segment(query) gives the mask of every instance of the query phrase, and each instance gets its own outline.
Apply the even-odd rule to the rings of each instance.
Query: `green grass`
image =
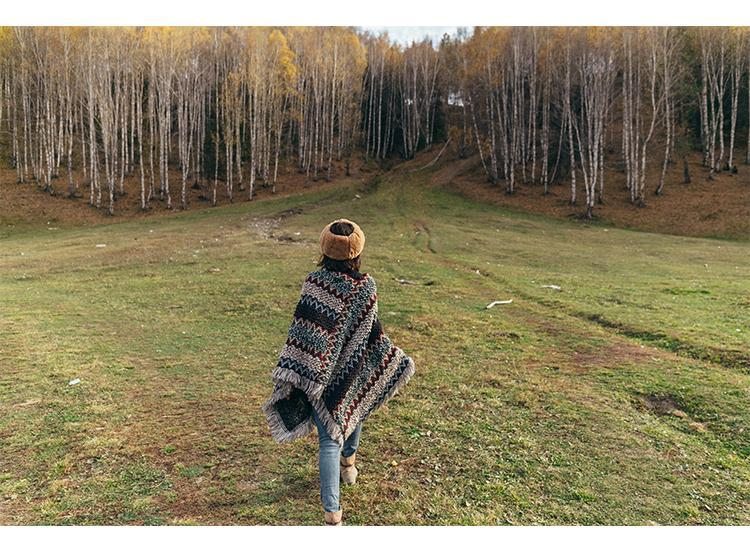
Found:
[[[271,391],[270,378],[305,274],[315,266],[319,228],[340,215],[357,220],[368,236],[362,263],[378,282],[381,317],[387,334],[416,360],[417,374],[393,401],[372,416],[362,431],[358,485],[341,489],[346,524],[749,524],[750,510],[750,243],[644,233],[529,216],[467,201],[445,186],[431,187],[428,174],[396,170],[365,188],[353,185],[270,200],[89,228],[26,229],[2,236],[0,260],[0,524],[321,524],[315,435],[282,447],[271,440],[260,407]],[[485,309],[488,302],[500,299],[514,302]]]

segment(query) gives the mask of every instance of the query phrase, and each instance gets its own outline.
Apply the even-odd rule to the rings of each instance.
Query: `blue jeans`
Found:
[[[345,441],[342,449],[336,441],[331,439],[313,408],[312,415],[317,427],[320,447],[319,454],[320,488],[320,496],[325,512],[335,512],[340,510],[339,498],[340,494],[340,455],[348,457],[355,453],[359,445],[362,423],[361,421]]]

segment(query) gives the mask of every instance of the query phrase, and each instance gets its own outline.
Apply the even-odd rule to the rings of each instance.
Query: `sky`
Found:
[[[376,34],[382,31],[387,31],[389,36],[393,41],[406,45],[410,44],[412,40],[421,41],[425,35],[429,36],[435,46],[437,45],[445,32],[451,35],[455,35],[459,27],[433,26],[361,26],[362,29],[371,31]],[[473,27],[466,27],[470,34]]]

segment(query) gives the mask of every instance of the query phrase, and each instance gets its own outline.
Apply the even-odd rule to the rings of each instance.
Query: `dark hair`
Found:
[[[330,270],[349,274],[357,278],[362,275],[359,271],[361,262],[359,254],[351,259],[341,260],[333,259],[323,254],[319,261],[318,265]],[[330,231],[337,235],[350,235],[354,230],[352,225],[345,222],[337,221],[330,225]]]

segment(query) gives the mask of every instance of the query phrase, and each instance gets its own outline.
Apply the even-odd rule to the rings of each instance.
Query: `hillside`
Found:
[[[419,171],[424,157],[380,177],[238,204],[111,223],[5,226],[0,254],[0,484],[0,524],[319,524],[316,442],[314,435],[286,447],[271,441],[260,407],[271,389],[269,374],[282,344],[304,274],[314,266],[319,228],[335,217],[356,219],[368,236],[362,266],[378,280],[381,315],[385,331],[416,360],[417,372],[407,388],[363,427],[358,485],[342,489],[346,524],[750,524],[750,332],[747,327],[750,286],[747,242],[654,234],[524,213],[459,196],[442,166]],[[488,302],[509,299],[513,302],[486,309]]]
[[[650,194],[645,207],[640,208],[630,203],[624,184],[624,172],[613,169],[614,163],[607,166],[605,204],[596,206],[594,223],[637,230],[688,236],[740,239],[750,239],[750,166],[740,165],[736,174],[725,172],[710,180],[697,152],[689,158],[691,183],[683,184],[682,165],[669,165],[664,194],[657,196]],[[30,184],[16,184],[13,170],[0,169],[0,236],[14,228],[38,225],[57,226],[103,224],[185,212],[177,208],[170,211],[160,200],[154,200],[146,213],[139,208],[139,178],[134,176],[126,178],[126,196],[117,199],[115,217],[89,206],[86,192],[79,198],[67,198],[64,176],[56,181],[56,194],[52,195]],[[549,196],[544,196],[542,185],[520,184],[512,196],[505,195],[503,183],[493,186],[488,182],[477,155],[462,160],[450,145],[440,159],[425,170],[432,184],[447,185],[462,195],[481,202],[529,213],[576,221],[580,220],[585,206],[581,201],[576,207],[569,204],[570,186],[568,180],[551,185]],[[281,175],[274,194],[267,186],[256,186],[253,202],[313,190],[334,188],[353,183],[363,185],[385,173],[376,163],[356,157],[350,167],[350,177],[346,176],[343,163],[337,164],[332,182],[321,179],[314,181],[288,167]],[[191,190],[189,211],[210,208],[210,184],[205,185]],[[419,169],[430,163],[443,146],[436,146],[421,153],[413,160],[400,164],[403,170]],[[218,188],[218,206],[230,204],[221,181]],[[247,203],[247,191],[236,191],[234,204]],[[649,184],[657,185],[659,169],[650,169]],[[172,183],[177,184],[180,176],[175,172]],[[584,194],[579,190],[578,197],[580,202]]]
[[[660,169],[650,168],[648,179],[649,190],[645,207],[638,207],[630,202],[623,171],[616,170],[613,163],[608,164],[605,175],[605,201],[594,208],[594,223],[638,230],[687,236],[750,239],[750,166],[740,164],[737,173],[722,172],[709,180],[707,169],[702,166],[700,153],[693,153],[688,160],[691,178],[690,184],[683,183],[683,168],[681,163],[670,165],[666,176],[664,193],[658,196],[653,194],[659,179]],[[487,179],[478,156],[460,161],[454,153],[452,159],[443,163],[435,173],[436,183],[448,183],[459,193],[472,199],[526,212],[571,220],[581,220],[585,209],[582,177],[578,176],[578,205],[570,206],[570,181],[566,180],[552,184],[548,195],[544,196],[543,185],[520,184],[513,195],[507,195],[503,183],[493,186]]]
[[[116,196],[114,216],[107,215],[106,208],[98,209],[89,204],[89,192],[81,173],[74,171],[74,183],[79,185],[74,197],[68,196],[66,173],[53,180],[53,193],[46,192],[32,182],[21,184],[17,183],[15,171],[3,166],[0,170],[0,226],[8,228],[41,225],[88,225],[113,223],[149,217],[169,215],[212,207],[211,198],[213,179],[202,181],[200,185],[194,184],[189,188],[188,195],[189,205],[187,210],[181,210],[178,197],[172,209],[167,208],[166,203],[157,197],[149,203],[149,210],[143,211],[140,207],[140,177],[137,172],[131,175],[126,175],[124,180],[125,194]],[[368,180],[380,170],[376,164],[354,157],[347,177],[344,162],[336,162],[331,182],[322,177],[315,180],[299,172],[290,165],[282,167],[275,194],[270,185],[256,184],[253,193],[253,200],[249,201],[249,191],[246,183],[243,191],[235,185],[234,200],[230,201],[226,191],[226,184],[220,179],[217,184],[217,206],[249,202],[287,195],[298,192],[322,189],[341,184]],[[180,172],[171,168],[170,173],[172,196],[178,195],[180,187]]]

